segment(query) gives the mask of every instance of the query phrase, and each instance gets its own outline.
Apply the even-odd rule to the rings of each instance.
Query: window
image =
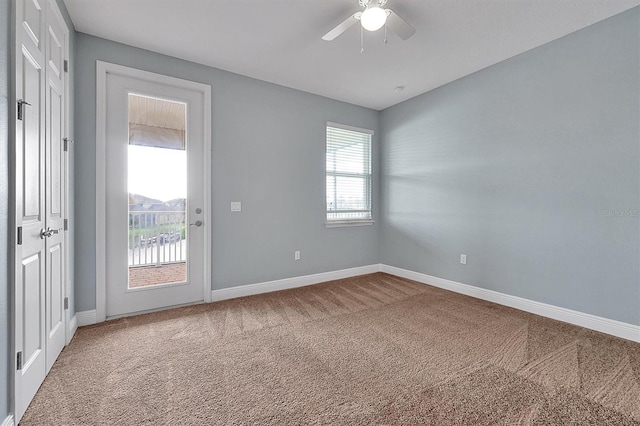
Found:
[[[326,132],[326,194],[327,226],[334,226],[356,224],[373,224],[371,209],[371,141],[372,131],[333,123],[327,123]]]

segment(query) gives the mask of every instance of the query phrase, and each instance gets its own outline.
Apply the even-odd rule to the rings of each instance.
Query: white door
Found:
[[[64,300],[65,296],[66,237],[64,232],[65,208],[66,204],[64,147],[63,142],[66,130],[65,103],[65,76],[64,65],[68,31],[66,25],[53,0],[46,0],[46,48],[45,121],[46,125],[45,136],[46,143],[45,150],[45,211],[48,236],[45,240],[46,254],[46,298],[45,314],[47,372],[51,368],[66,343]]]
[[[15,158],[16,186],[15,205],[16,211],[17,243],[15,251],[15,347],[16,354],[15,399],[16,419],[20,419],[46,375],[45,330],[45,244],[40,234],[45,228],[45,148],[43,134],[45,129],[44,98],[45,11],[43,2],[22,0],[16,2],[16,97],[19,101],[16,120],[16,146]]]
[[[15,409],[16,423],[20,419],[64,345],[65,339],[64,302],[64,235],[61,229],[64,216],[64,182],[61,172],[64,166],[63,146],[61,142],[64,125],[64,87],[61,75],[68,32],[53,0],[18,0],[16,4],[16,54],[15,69],[17,109],[16,113],[15,176],[15,217],[16,235],[14,275],[15,289]],[[58,76],[51,72],[57,64]],[[50,18],[52,25],[46,24]]]
[[[203,301],[205,268],[205,187],[205,147],[204,106],[205,96],[202,92],[110,72],[106,76],[106,122],[105,126],[106,182],[106,225],[106,317],[114,317]]]

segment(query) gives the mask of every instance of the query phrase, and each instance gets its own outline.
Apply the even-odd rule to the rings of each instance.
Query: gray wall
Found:
[[[393,107],[381,113],[383,220],[381,232],[381,261],[387,264],[640,326],[640,209],[639,105],[640,101],[639,32],[640,8],[634,9]],[[468,265],[458,263],[461,252],[468,255]]]
[[[8,108],[9,86],[9,66],[11,24],[10,23],[10,2],[6,0],[0,0],[0,347],[4,348],[0,350],[0,424],[4,421],[9,412],[10,402],[11,386],[9,382],[11,362],[11,338],[12,330],[10,312],[10,302],[11,298],[7,265],[9,260],[9,240],[8,236],[9,226],[8,206],[9,194],[8,130],[9,114]]]
[[[256,80],[208,67],[78,33],[76,47],[76,203],[75,209],[76,225],[75,291],[77,311],[95,309],[95,127],[96,59],[203,83],[212,86],[212,271],[212,289],[216,289],[373,264],[379,262],[378,225],[348,228],[325,229],[325,121],[333,121],[374,130],[374,165],[378,160],[378,112]],[[242,201],[242,212],[231,214],[230,201]],[[379,205],[377,180],[373,194],[375,207]],[[294,250],[301,250],[302,260],[293,261]]]

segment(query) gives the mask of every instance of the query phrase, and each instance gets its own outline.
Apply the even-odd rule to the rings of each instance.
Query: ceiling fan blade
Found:
[[[359,21],[359,17],[361,16],[361,12],[357,12],[352,15],[333,29],[323,36],[322,39],[326,41],[331,41],[333,40],[344,32],[354,24]]]
[[[398,35],[402,40],[406,40],[412,36],[416,30],[403,19],[393,11],[390,9],[386,9],[388,16],[386,22],[386,26]]]

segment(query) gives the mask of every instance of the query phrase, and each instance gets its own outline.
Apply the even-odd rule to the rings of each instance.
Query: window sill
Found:
[[[328,228],[346,227],[357,226],[367,226],[372,225],[376,222],[373,220],[346,220],[344,221],[335,221],[325,222],[325,226]]]

